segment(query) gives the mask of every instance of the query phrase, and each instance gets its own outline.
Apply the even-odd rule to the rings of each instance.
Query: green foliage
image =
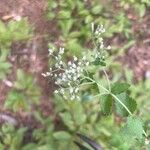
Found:
[[[26,128],[21,128],[17,130],[15,130],[15,127],[13,125],[9,124],[4,124],[0,130],[0,141],[1,145],[0,143],[2,149],[0,150],[2,150],[6,149],[7,146],[7,149],[11,150],[13,150],[20,149],[22,144],[23,139],[25,131],[26,131]]]
[[[9,108],[16,112],[20,109],[20,110],[23,109],[27,110],[28,106],[28,103],[26,101],[26,99],[25,99],[23,94],[16,92],[18,91],[12,90],[13,91],[9,92],[7,99],[5,102],[5,108]]]
[[[109,93],[108,95],[105,95],[101,97],[101,102],[100,100],[101,104],[101,108],[103,113],[107,115],[111,114],[112,110],[112,97]]]
[[[127,140],[136,139],[141,141],[143,138],[143,129],[144,131],[143,126],[143,124],[141,120],[139,120],[139,118],[132,117],[128,117],[127,122],[127,123],[124,127],[121,132],[122,132],[123,136],[123,138],[125,138]]]
[[[114,7],[112,3],[107,1],[105,4],[97,0],[88,2],[79,0],[75,1],[71,0],[63,0],[57,1],[49,0],[49,7],[48,18],[51,20],[55,20],[57,29],[61,29],[62,35],[61,39],[69,51],[66,55],[67,58],[75,54],[77,56],[81,57],[81,53],[84,49],[88,59],[93,53],[87,53],[87,49],[82,47],[89,47],[91,33],[89,29],[89,24],[94,21],[97,24],[102,23],[108,28],[104,36],[110,38],[115,36],[118,34],[128,39],[121,48],[114,47],[112,51],[107,53],[112,53],[110,60],[105,60],[105,58],[97,58],[90,64],[94,66],[88,68],[87,74],[92,80],[97,81],[90,85],[84,85],[81,89],[81,102],[68,100],[64,101],[60,96],[55,95],[54,99],[54,112],[59,118],[59,126],[52,120],[53,116],[48,118],[42,116],[39,109],[32,111],[36,120],[40,122],[40,128],[36,128],[31,131],[31,139],[24,143],[24,139],[27,135],[26,128],[20,127],[16,128],[11,125],[7,125],[3,124],[0,133],[0,149],[21,150],[68,150],[66,149],[78,150],[78,147],[74,144],[75,136],[77,132],[81,133],[101,144],[104,149],[121,150],[138,150],[142,148],[149,149],[149,144],[145,145],[145,141],[147,141],[150,135],[149,114],[150,103],[149,102],[150,96],[149,92],[150,88],[150,84],[149,80],[142,82],[130,87],[133,80],[132,72],[127,71],[122,76],[122,66],[115,61],[117,56],[123,54],[125,50],[126,50],[135,43],[131,27],[131,23],[125,12],[127,8],[134,9],[140,16],[144,16],[147,8],[150,4],[148,0],[123,0],[118,2],[118,5],[121,5],[121,9],[114,11]],[[5,103],[5,107],[17,113],[20,109],[30,114],[33,105],[38,105],[41,93],[35,82],[34,76],[30,75],[19,69],[17,69],[16,81],[13,82],[13,86],[8,93]],[[18,22],[12,21],[7,24],[0,22],[0,46],[1,50],[0,57],[0,79],[4,79],[10,71],[11,64],[7,60],[9,53],[8,49],[13,41],[28,40],[32,35],[32,30],[26,19],[24,19]],[[106,78],[102,71],[107,64],[108,71],[108,76],[111,77],[111,83],[107,83]],[[128,116],[127,121],[119,133],[120,128],[124,123],[124,121],[118,122],[121,124],[117,126],[116,119],[118,118],[124,120]],[[138,102],[138,111],[136,111],[137,104],[134,99]],[[144,129],[146,130],[148,137],[146,137]],[[126,81],[120,82],[124,77]],[[133,113],[139,116],[133,117]],[[143,123],[139,118],[140,116],[143,120]],[[84,80],[89,82],[89,79]]]
[[[126,91],[126,89],[127,91],[130,86],[128,83],[119,83],[117,82],[113,84],[111,88],[112,93],[117,94],[119,94]]]
[[[122,6],[124,7],[128,7],[134,9],[135,12],[141,17],[143,17],[144,16],[146,12],[146,8],[150,6],[150,1],[148,0],[122,0],[121,3]]]
[[[125,107],[124,106],[119,103],[121,102],[116,101],[115,104],[117,113],[122,116],[126,116],[130,115],[136,110],[136,106],[137,106],[136,102],[125,93],[120,93],[122,94],[118,94],[117,97],[120,101],[121,99],[121,101],[128,109],[129,110],[125,109]],[[128,112],[132,112],[130,113]]]
[[[53,135],[55,139],[60,140],[68,140],[72,137],[71,136],[68,132],[62,131],[57,131],[59,132],[55,132]]]
[[[26,74],[23,70],[19,69],[17,71],[17,79],[14,83],[14,87],[13,88],[8,94],[7,98],[5,102],[5,107],[11,109],[16,112],[17,111],[21,109],[28,111],[31,109],[33,104],[38,104],[39,102],[40,91],[38,87],[37,87],[35,82],[33,78],[33,76]]]
[[[0,80],[5,78],[6,76],[10,71],[11,64],[7,61],[7,59],[8,51],[4,49],[2,50],[0,50]]]
[[[1,20],[0,23],[0,47],[5,47],[9,48],[9,47],[13,41],[26,40],[30,38],[31,38],[32,34],[32,31],[30,26],[28,22],[27,23],[27,19],[23,19],[19,21],[13,21],[7,22],[9,23],[5,25]]]
[[[47,15],[49,20],[55,20],[57,30],[61,31],[62,35],[60,38],[69,52],[74,54],[79,55],[80,52],[84,50],[83,45],[88,45],[89,41],[90,41],[91,33],[89,29],[89,24],[93,22],[95,22],[95,24],[101,24],[105,25],[105,26],[108,31],[104,35],[105,37],[109,37],[110,38],[118,33],[120,33],[127,38],[128,38],[128,42],[133,40],[131,39],[133,39],[131,31],[131,24],[125,12],[125,9],[120,9],[116,10],[112,1],[106,1],[105,4],[102,0],[100,1],[96,0],[92,1],[70,0],[64,0],[58,1],[48,0],[48,15]],[[103,61],[99,60],[98,60],[93,63],[98,64],[96,63],[100,64],[101,63],[104,67],[105,63]],[[115,9],[116,11],[113,10]]]
[[[8,61],[7,59],[10,54],[9,55],[9,50],[12,43],[13,42],[18,41],[27,40],[32,37],[32,29],[27,20],[27,19],[23,18],[25,19],[23,19],[19,21],[10,21],[6,24],[1,21],[0,22],[0,80],[4,79],[9,72],[10,74],[10,69],[11,65]]]

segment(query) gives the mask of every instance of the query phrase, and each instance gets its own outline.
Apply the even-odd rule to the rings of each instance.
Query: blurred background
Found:
[[[80,132],[101,144],[104,149],[121,150],[139,149],[140,144],[135,148],[132,141],[126,143],[121,140],[119,133],[119,129],[125,121],[119,117],[113,116],[104,117],[101,113],[100,107],[97,101],[91,101],[86,104],[84,100],[80,103],[75,101],[62,101],[60,97],[52,95],[55,88],[54,82],[42,77],[41,73],[48,71],[51,61],[48,56],[48,49],[50,46],[63,47],[67,50],[66,57],[74,55],[80,56],[81,52],[92,49],[91,38],[91,24],[93,21],[96,25],[103,24],[106,29],[104,36],[106,46],[110,44],[112,48],[109,52],[109,58],[107,61],[107,71],[112,82],[121,80],[132,84],[131,89],[131,94],[138,104],[138,109],[136,113],[142,118],[148,131],[148,136],[150,133],[150,119],[149,115],[150,111],[150,30],[150,0],[57,0],[0,0],[0,128],[0,150],[6,149],[15,150],[32,150],[36,149],[41,150],[78,150],[78,147],[73,142],[76,138],[75,133]],[[86,94],[83,99],[89,99],[91,95]]]

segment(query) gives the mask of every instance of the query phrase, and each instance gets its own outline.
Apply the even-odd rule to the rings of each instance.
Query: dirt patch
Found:
[[[50,100],[50,96],[52,92],[51,90],[53,85],[49,85],[47,81],[41,76],[41,73],[47,70],[48,70],[48,59],[47,44],[48,40],[44,34],[48,33],[53,36],[56,32],[55,27],[52,22],[46,21],[46,14],[45,14],[47,7],[47,0],[21,0],[23,1],[17,0],[1,0],[0,3],[0,18],[5,22],[6,22],[12,19],[16,20],[21,18],[23,17],[27,17],[29,21],[33,26],[35,30],[35,35],[32,40],[25,43],[19,42],[13,43],[11,49],[12,54],[11,55],[9,59],[13,65],[13,70],[16,70],[17,68],[21,68],[28,72],[30,72],[34,74],[36,78],[37,82],[37,84],[41,87],[42,91],[41,100],[41,108],[44,114],[47,115],[51,113],[52,109],[52,104]],[[5,83],[1,82],[0,85],[0,93],[1,108],[2,106],[4,101],[9,90],[9,86],[5,85]],[[10,79],[10,82],[13,82],[13,79]]]
[[[138,45],[133,46],[128,52],[125,58],[126,61],[131,69],[133,70],[134,74],[135,77],[137,81],[139,81],[145,79],[146,77],[147,72],[150,71],[150,45],[144,44],[145,45],[141,44],[143,45],[136,44]]]
[[[138,20],[133,21],[132,28],[132,29],[136,42],[128,51],[126,56],[125,57],[126,62],[133,71],[134,73],[135,78],[137,81],[142,80],[143,80],[148,77],[147,75],[150,70],[150,32],[149,28],[150,24],[150,11],[147,11],[146,15],[144,16],[142,20],[138,21]]]

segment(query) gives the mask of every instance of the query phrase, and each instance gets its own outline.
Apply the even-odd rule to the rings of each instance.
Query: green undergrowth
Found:
[[[119,2],[119,8],[114,10],[114,3],[111,1],[88,1],[87,2],[79,0],[74,1],[70,0],[65,1],[63,0],[56,1],[48,0],[49,3],[47,16],[50,21],[55,21],[57,29],[61,32],[60,40],[62,41],[67,50],[65,58],[69,59],[74,54],[80,57],[81,52],[86,51],[91,48],[91,37],[90,26],[91,22],[98,24],[103,24],[106,28],[106,33],[103,35],[108,39],[105,43],[110,43],[112,38],[117,37],[124,39],[121,44],[124,46],[112,45],[112,51],[108,53],[109,58],[106,62],[107,66],[106,72],[107,72],[111,81],[111,93],[100,98],[95,98],[93,101],[93,95],[99,90],[95,84],[91,86],[86,86],[81,90],[86,91],[82,95],[82,102],[67,100],[69,101],[63,100],[61,96],[55,94],[53,98],[54,108],[54,115],[48,117],[44,117],[39,109],[41,91],[36,82],[35,75],[26,72],[21,68],[17,68],[15,79],[12,83],[13,85],[6,96],[4,107],[13,113],[21,112],[25,112],[30,116],[34,117],[40,126],[29,131],[29,127],[21,125],[16,127],[8,123],[2,124],[0,130],[0,150],[71,150],[80,150],[74,142],[74,141],[79,140],[76,135],[76,133],[81,133],[98,143],[105,149],[120,150],[138,150],[142,148],[148,150],[150,147],[147,140],[149,140],[150,132],[149,110],[150,106],[149,100],[150,96],[149,92],[150,88],[149,79],[134,84],[134,79],[132,71],[125,67],[123,68],[120,62],[115,61],[118,56],[123,55],[132,45],[136,43],[131,27],[132,25],[131,21],[127,16],[126,10],[131,9],[135,12],[141,22],[150,4],[148,0],[141,0],[137,1],[133,0],[123,0]],[[33,35],[33,29],[25,18],[18,22],[12,21],[6,23],[0,22],[0,81],[6,80],[8,75],[11,75],[13,65],[9,62],[9,58],[11,55],[11,43],[18,41],[26,41],[31,39]],[[102,70],[100,70],[100,77],[98,74],[97,67],[93,68],[90,68],[91,72],[96,72],[95,75],[104,87],[108,86],[105,76],[102,74]],[[111,94],[115,94],[128,108],[134,115],[130,116],[127,111],[113,99]],[[59,126],[54,120],[59,117]],[[143,130],[146,132],[147,136],[146,141]],[[37,109],[32,110],[33,106],[39,108]],[[99,60],[94,63],[99,65]],[[81,143],[88,147],[86,143]],[[27,138],[29,133],[30,139]],[[55,40],[53,37],[51,41]]]

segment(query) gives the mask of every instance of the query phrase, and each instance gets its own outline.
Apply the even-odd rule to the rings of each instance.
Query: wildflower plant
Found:
[[[148,136],[144,129],[142,121],[134,114],[137,106],[136,101],[130,97],[129,93],[129,89],[130,85],[127,83],[122,82],[110,83],[109,76],[105,70],[106,64],[106,60],[108,52],[111,48],[110,46],[105,46],[102,36],[105,31],[103,25],[98,25],[95,29],[95,25],[92,23],[91,27],[92,29],[92,37],[93,41],[94,49],[93,51],[87,51],[78,59],[75,55],[67,61],[64,59],[65,49],[60,47],[59,50],[52,48],[49,49],[49,55],[55,61],[54,65],[50,68],[48,72],[41,74],[45,77],[49,77],[54,79],[58,89],[53,92],[60,95],[67,100],[78,100],[82,101],[83,89],[82,87],[88,86],[92,89],[92,85],[96,86],[98,90],[92,95],[92,99],[98,98],[101,106],[101,110],[105,115],[109,115],[113,112],[116,115],[123,117],[128,117],[126,125],[121,129],[121,133],[124,139],[135,139],[141,141],[145,144],[149,145]],[[103,86],[100,81],[100,76],[96,77],[94,73],[92,72],[90,68],[96,68],[97,71],[101,69],[104,74],[107,82],[107,86]]]
[[[65,50],[65,49],[60,47],[58,51],[55,50],[55,48],[51,48],[47,51],[49,51],[49,56],[52,56],[56,63],[55,63],[54,67],[49,69],[49,72],[43,73],[41,74],[45,77],[49,76],[55,79],[55,84],[60,88],[57,90],[55,90],[55,93],[63,96],[63,98],[67,99],[76,100],[80,100],[80,95],[79,97],[80,89],[81,87],[86,84],[90,84],[94,82],[92,82],[87,78],[88,70],[88,66],[95,65],[105,65],[105,49],[111,49],[109,45],[107,48],[104,47],[103,39],[100,35],[106,31],[102,25],[97,27],[97,28],[94,32],[94,24],[92,24],[93,38],[96,42],[97,43],[94,43],[96,46],[92,55],[89,55],[92,57],[86,57],[86,55],[84,53],[82,58],[80,59],[75,56],[73,56],[73,58],[67,62],[65,62],[63,61],[63,57]],[[89,82],[86,81],[89,80]]]

